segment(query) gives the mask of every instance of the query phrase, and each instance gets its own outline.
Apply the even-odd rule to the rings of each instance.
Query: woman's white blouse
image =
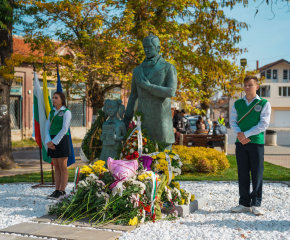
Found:
[[[50,118],[50,113],[46,122],[45,129],[45,144],[46,144],[51,141],[55,144],[53,145],[58,145],[61,140],[67,132],[69,128],[70,123],[72,116],[70,111],[69,110],[65,112],[63,116],[63,124],[62,128],[58,134],[51,140],[50,133],[49,133],[51,125]],[[63,106],[57,111],[55,107],[54,106],[55,113],[54,111],[54,116],[58,114],[59,112],[60,111],[65,110],[65,107]]]

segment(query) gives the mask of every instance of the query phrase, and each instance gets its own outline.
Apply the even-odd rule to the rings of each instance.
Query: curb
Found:
[[[31,147],[18,147],[12,148],[12,151],[19,151],[32,150],[39,149],[39,147],[37,146],[33,146]],[[81,143],[75,143],[77,144],[73,144],[73,147],[81,147]]]

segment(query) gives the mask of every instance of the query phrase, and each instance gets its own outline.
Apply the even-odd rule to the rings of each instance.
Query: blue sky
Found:
[[[257,59],[259,62],[260,67],[283,58],[286,60],[290,61],[290,12],[287,13],[288,7],[283,8],[286,2],[273,5],[273,10],[276,16],[271,20],[270,20],[273,16],[270,5],[262,4],[259,8],[258,13],[255,18],[255,13],[261,1],[259,0],[256,3],[250,0],[249,1],[249,5],[245,9],[242,4],[234,6],[233,10],[223,8],[225,15],[230,18],[235,18],[236,20],[245,22],[250,25],[248,32],[246,29],[241,31],[242,40],[238,45],[239,47],[248,49],[248,52],[241,55],[238,59],[238,62],[242,58],[247,58],[249,69],[255,69]]]

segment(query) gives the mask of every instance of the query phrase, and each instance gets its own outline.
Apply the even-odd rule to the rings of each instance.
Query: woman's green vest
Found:
[[[267,100],[260,98],[263,100],[257,105],[261,105],[260,106],[255,106],[255,107],[238,125],[240,128],[242,132],[246,132],[259,123],[260,119],[261,112],[263,108],[267,102]],[[244,99],[240,99],[235,102],[235,108],[237,112],[238,116],[237,122],[238,121],[256,104],[256,103],[260,101],[259,99],[255,99],[248,107]],[[249,139],[252,140],[248,143],[263,144],[264,144],[264,132],[258,133],[260,134],[250,136]],[[238,138],[235,142],[239,142]]]
[[[55,110],[54,109],[50,111],[50,121],[52,121],[50,129],[50,135],[56,135],[61,131],[63,124],[63,116],[65,112],[69,110],[69,109],[66,108],[65,110],[62,110],[54,117]],[[66,135],[69,135],[69,131],[67,131]],[[53,118],[53,122],[52,120]]]

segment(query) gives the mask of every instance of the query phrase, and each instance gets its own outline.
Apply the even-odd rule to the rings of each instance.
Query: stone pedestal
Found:
[[[206,205],[206,200],[205,196],[196,196],[194,201],[190,202],[190,204],[188,205],[176,205],[176,208],[174,208],[178,211],[178,215],[181,217],[183,217],[198,210],[202,208]],[[163,212],[167,214],[169,213],[173,210],[173,206],[169,207]]]

